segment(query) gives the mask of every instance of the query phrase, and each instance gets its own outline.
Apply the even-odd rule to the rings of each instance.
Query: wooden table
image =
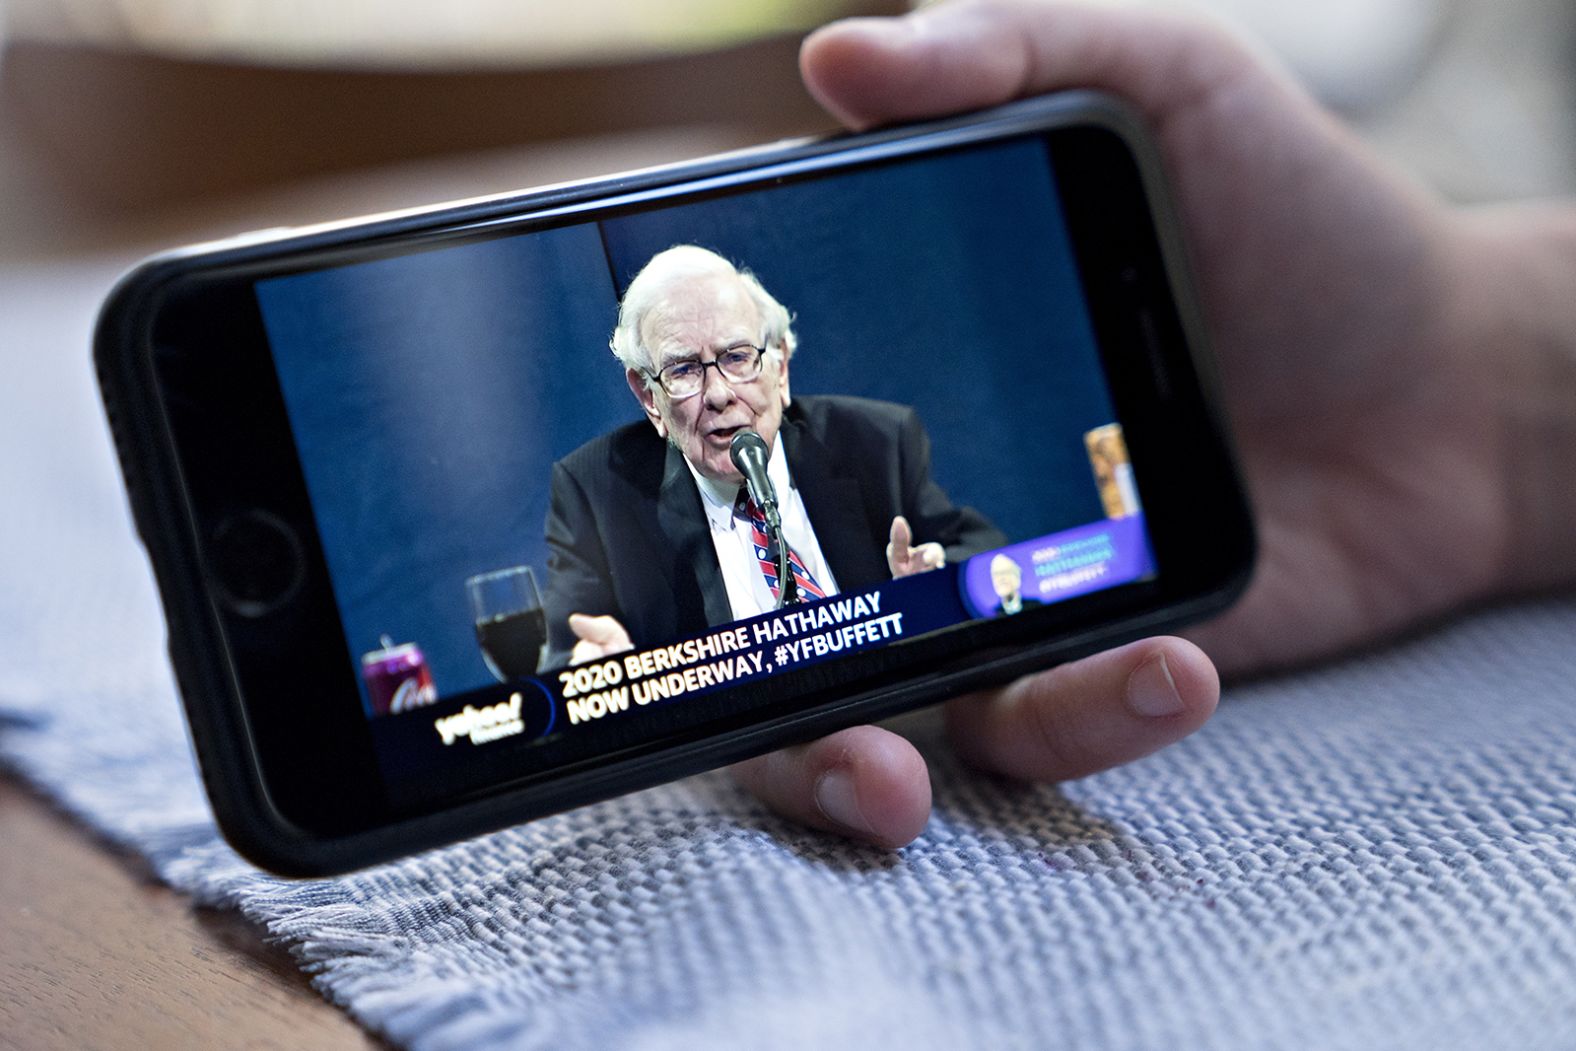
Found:
[[[25,1049],[130,1048],[363,1048],[383,1046],[316,993],[286,950],[266,942],[264,933],[234,913],[194,907],[189,900],[154,881],[143,861],[104,843],[11,776],[0,777],[0,997],[0,1047]]]

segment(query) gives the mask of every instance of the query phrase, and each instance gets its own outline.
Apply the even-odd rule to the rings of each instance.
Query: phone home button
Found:
[[[213,582],[220,601],[233,612],[249,618],[263,617],[279,609],[296,595],[304,579],[305,561],[302,544],[294,530],[278,516],[260,509],[251,509],[228,517],[221,521],[211,535],[208,552]]]

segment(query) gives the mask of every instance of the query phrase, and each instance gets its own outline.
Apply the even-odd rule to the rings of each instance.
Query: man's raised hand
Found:
[[[942,567],[946,561],[945,551],[939,543],[931,542],[914,545],[912,531],[905,517],[899,515],[892,520],[886,554],[889,569],[894,579]]]
[[[625,627],[613,616],[593,616],[574,612],[568,619],[569,626],[578,639],[571,653],[570,664],[576,665],[633,649],[633,644]]]

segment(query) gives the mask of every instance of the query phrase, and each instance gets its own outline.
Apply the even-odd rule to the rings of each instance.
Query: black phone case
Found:
[[[1068,633],[965,667],[862,690],[816,712],[794,714],[562,778],[530,790],[509,790],[344,836],[320,837],[290,822],[271,801],[226,652],[220,619],[203,587],[196,531],[152,368],[149,337],[163,291],[185,274],[264,260],[288,252],[401,240],[460,223],[475,223],[637,191],[923,137],[956,143],[1086,124],[1114,131],[1128,144],[1140,167],[1180,318],[1221,450],[1229,462],[1232,455],[1174,216],[1147,133],[1126,104],[1096,92],[1069,92],[952,118],[852,135],[772,144],[680,164],[486,199],[303,229],[252,234],[156,256],[125,275],[109,295],[95,330],[95,365],[138,533],[149,554],[169,625],[168,646],[207,793],[224,836],[247,858],[281,875],[314,876],[343,872],[702,771],[851,726],[883,718],[1202,618],[1225,607],[1243,591],[1251,573],[1255,545],[1246,501],[1222,512],[1240,518],[1241,565],[1213,589],[1187,600]]]

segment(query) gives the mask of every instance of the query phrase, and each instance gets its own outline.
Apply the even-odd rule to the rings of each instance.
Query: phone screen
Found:
[[[826,683],[825,671],[857,654],[934,645],[966,624],[1038,615],[1080,596],[1154,579],[1159,571],[1102,354],[1095,338],[1047,138],[1025,137],[837,170],[616,202],[462,240],[258,280],[254,286],[361,699],[391,798],[416,799],[435,777],[555,768],[663,735],[738,719],[742,705],[793,702],[763,683]],[[740,480],[729,451],[740,432],[758,432],[780,528]],[[624,357],[612,349],[624,306]]]

